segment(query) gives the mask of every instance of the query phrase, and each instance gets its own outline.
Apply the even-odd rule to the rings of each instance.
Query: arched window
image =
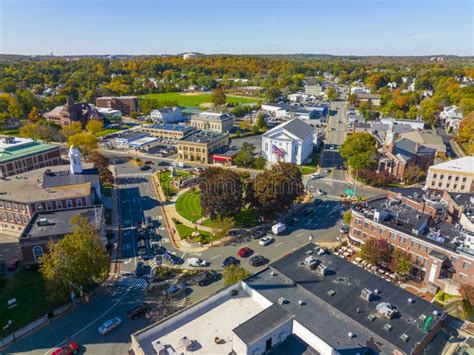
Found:
[[[39,262],[39,258],[43,256],[44,255],[43,248],[40,246],[34,246],[32,250],[33,254],[33,255],[35,262]]]

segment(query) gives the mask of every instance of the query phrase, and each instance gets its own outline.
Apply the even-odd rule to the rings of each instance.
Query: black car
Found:
[[[170,163],[166,161],[161,161],[157,163],[159,164],[157,165],[162,166],[170,166]]]
[[[266,258],[260,255],[256,255],[249,259],[249,261],[250,265],[256,267],[261,266],[269,262],[270,261]]]
[[[307,207],[309,208],[305,208],[303,211],[303,215],[307,216],[312,214],[314,212],[313,208]]]
[[[144,165],[140,167],[141,172],[142,171],[146,171],[152,168],[148,165]]]
[[[252,232],[252,238],[254,239],[258,239],[265,235],[265,232],[262,230],[254,230],[256,231]]]
[[[196,276],[192,279],[193,284],[200,286],[205,286],[219,279],[219,275],[217,272],[213,271],[204,271],[206,272],[200,274]]]
[[[142,261],[138,261],[140,262],[137,262],[135,274],[137,275],[135,276],[139,276],[143,275],[144,271],[144,263]]]
[[[159,234],[153,234],[151,235],[150,236],[150,240],[154,242],[157,242],[161,240],[162,238],[163,237]]]
[[[238,265],[240,264],[240,260],[235,258],[236,257],[230,256],[229,255],[222,263],[222,267],[224,268],[230,265]]]
[[[132,308],[127,312],[129,320],[130,319],[135,319],[139,317],[141,315],[145,313],[149,310],[149,307],[145,304],[141,304]]]
[[[154,221],[151,216],[146,216],[145,221],[145,225],[146,223],[147,228],[153,228],[154,226]]]
[[[289,226],[293,226],[297,224],[299,220],[297,219],[299,218],[293,218],[287,223]]]
[[[167,252],[163,254],[163,258],[171,263],[175,265],[180,264],[182,264],[184,261],[180,258],[174,255]]]

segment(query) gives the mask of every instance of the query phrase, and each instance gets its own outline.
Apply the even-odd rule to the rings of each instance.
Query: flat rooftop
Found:
[[[474,174],[474,156],[466,156],[456,159],[455,159],[445,162],[432,166],[432,168],[438,169],[449,170],[467,173],[472,174]]]
[[[58,150],[61,148],[56,145],[43,143],[24,138],[12,137],[2,137],[0,140],[0,163],[3,163],[21,158],[26,157],[53,150]]]
[[[37,238],[69,234],[72,232],[73,226],[70,221],[75,216],[86,217],[91,225],[95,222],[96,218],[102,218],[102,212],[103,208],[101,204],[97,206],[78,208],[54,211],[47,211],[35,213],[33,217],[28,225],[21,234],[20,238]],[[37,223],[42,220],[46,220],[44,224],[39,224]]]
[[[158,141],[158,138],[154,137],[150,137],[149,136],[145,137],[134,140],[128,144],[132,147],[138,147],[156,142]]]
[[[180,141],[183,142],[204,143],[209,143],[213,141],[222,137],[226,136],[228,134],[215,132],[207,131],[198,131],[196,132],[182,138]]]
[[[62,165],[42,168],[23,173],[21,175],[11,176],[0,180],[0,200],[15,201],[21,203],[30,203],[36,201],[43,201],[81,197],[90,195],[93,186],[90,179],[82,179],[81,174],[75,175],[69,173],[69,165]],[[59,174],[55,177],[48,177],[44,180],[46,171],[52,174]],[[42,184],[46,182],[46,187]]]
[[[134,132],[132,133],[126,134],[115,138],[116,140],[129,141],[133,141],[148,135],[147,133],[143,132]]]
[[[162,124],[156,124],[145,126],[143,127],[146,128],[151,129],[164,130],[182,132],[188,132],[194,130],[194,127],[184,125],[180,124],[169,124],[166,123]]]
[[[172,329],[167,329],[165,336],[157,337],[155,333],[140,341],[140,343],[145,354],[155,354],[151,342],[159,339],[160,343],[166,346],[171,346],[176,353],[187,353],[180,343],[181,338],[186,337],[200,345],[199,349],[192,352],[198,354],[229,354],[232,350],[232,330],[248,320],[263,310],[264,308],[251,297],[246,295],[244,292],[240,292],[241,295],[223,300],[223,302],[217,305],[208,306],[205,312],[197,316],[182,322],[173,322],[176,328]],[[218,344],[213,340],[217,337],[226,341],[222,344]]]
[[[381,353],[391,353],[395,348],[407,354],[427,335],[423,330],[424,325],[423,316],[433,316],[435,310],[442,314],[441,309],[428,302],[341,258],[329,253],[320,256],[316,255],[315,244],[309,244],[271,264],[269,268],[248,279],[247,284],[273,303],[277,303],[281,296],[288,301],[280,306],[294,315],[294,319],[302,324],[337,350],[360,348],[360,344],[371,347]],[[329,269],[327,275],[323,276],[301,264],[311,250],[319,261]],[[376,305],[381,302],[388,302],[399,310],[399,316],[389,320],[382,317],[376,310]],[[378,290],[378,300],[368,302],[359,297],[363,288]],[[399,337],[403,334],[409,335],[407,343]],[[441,318],[436,316],[431,325],[432,328]],[[383,328],[388,323],[393,327],[388,332]],[[376,316],[373,321],[367,317],[372,314]],[[351,338],[346,334],[350,332],[356,335]],[[413,303],[408,302],[409,298],[414,299]],[[304,305],[299,304],[300,299]]]

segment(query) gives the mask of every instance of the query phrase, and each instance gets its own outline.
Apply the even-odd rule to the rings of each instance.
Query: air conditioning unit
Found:
[[[366,288],[365,288],[361,290],[361,292],[360,297],[364,300],[369,302],[373,300],[374,298],[374,293],[370,290]]]
[[[398,313],[397,309],[387,302],[381,302],[383,303],[379,303],[376,307],[377,312],[387,319],[391,319]]]
[[[278,300],[278,304],[280,305],[284,305],[284,304],[288,303],[288,299],[287,301],[284,297],[280,297]]]
[[[316,270],[319,274],[323,276],[327,275],[327,274],[329,270],[325,265],[321,264],[319,264]]]
[[[47,226],[49,223],[48,219],[46,218],[40,218],[37,223],[38,226]]]

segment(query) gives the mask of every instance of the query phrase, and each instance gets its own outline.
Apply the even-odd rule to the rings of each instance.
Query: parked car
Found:
[[[235,258],[236,257],[230,256],[226,258],[225,258],[223,262],[222,263],[222,267],[224,268],[230,265],[238,265],[240,264],[240,260]]]
[[[316,179],[321,177],[321,174],[318,172],[314,173],[311,175],[311,179],[312,178]]]
[[[135,272],[136,276],[140,276],[143,275],[144,271],[144,263],[142,261],[138,261],[137,263]]]
[[[162,161],[158,162],[158,165],[161,166],[170,166],[171,164],[169,162],[165,161]]]
[[[186,285],[183,283],[178,283],[180,284],[172,285],[171,285],[163,291],[163,295],[171,297],[175,297],[179,295],[184,292],[185,292],[186,288]]]
[[[269,259],[266,258],[260,255],[256,255],[249,259],[249,261],[250,265],[256,267],[261,266],[269,262]]]
[[[256,231],[252,232],[252,238],[254,239],[258,239],[262,237],[263,235],[264,237],[265,232],[262,230],[254,230]]]
[[[340,233],[343,234],[345,234],[349,232],[349,226],[345,225],[342,225],[340,229]]]
[[[153,165],[153,162],[151,160],[147,160],[146,159],[145,164],[149,165]]]
[[[50,354],[53,355],[69,355],[76,354],[80,349],[79,345],[75,342],[70,342],[72,343],[66,344],[64,345],[59,348],[57,348]]]
[[[316,193],[318,196],[322,196],[326,194],[322,189],[318,189],[317,188]]]
[[[324,171],[324,173],[328,174],[331,173],[331,169],[329,168],[325,168]]]
[[[277,235],[281,233],[287,228],[286,224],[285,224],[281,222],[274,224],[271,229],[273,234]]]
[[[146,216],[145,221],[146,227],[149,228],[153,228],[154,226],[154,221],[151,216]]]
[[[104,335],[108,334],[109,333],[118,327],[122,324],[122,322],[121,318],[117,317],[115,317],[103,323],[98,329],[99,334]]]
[[[212,271],[206,271],[202,273],[197,275],[192,279],[192,283],[201,287],[206,286],[215,281],[218,280],[219,276],[218,272]]]
[[[128,310],[127,314],[129,319],[135,319],[139,317],[141,315],[145,313],[149,310],[149,307],[145,304],[140,304]]]
[[[8,271],[15,271],[18,267],[20,263],[20,260],[18,259],[14,259],[12,260],[11,260],[8,266]]]
[[[182,262],[184,261],[180,258],[174,255],[169,253],[170,252],[166,252],[163,256],[164,259],[169,261],[171,263],[175,265],[184,263]]]
[[[138,257],[142,260],[148,260],[148,252],[146,246],[140,246],[138,249]]]
[[[259,245],[266,246],[272,243],[274,239],[274,238],[270,236],[266,236],[261,239],[260,238]]]
[[[163,246],[156,244],[158,243],[152,243],[158,245],[158,247],[153,251],[157,253],[154,255],[163,255],[167,253],[167,249]]]
[[[294,226],[298,223],[299,219],[297,218],[292,218],[287,224],[290,226]]]
[[[210,265],[210,262],[197,257],[187,258],[187,264],[192,267],[206,267]]]
[[[242,257],[247,257],[253,253],[253,250],[247,247],[242,247],[244,248],[239,249],[237,253],[237,256]]]
[[[0,260],[0,277],[3,277],[5,274],[6,265],[5,260]]]
[[[142,171],[146,171],[151,169],[152,168],[148,165],[144,165],[140,167],[141,172]]]

